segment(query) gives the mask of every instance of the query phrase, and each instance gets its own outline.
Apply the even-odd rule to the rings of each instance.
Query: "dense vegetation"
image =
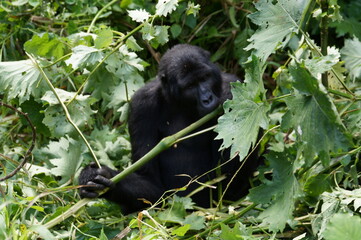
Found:
[[[235,0],[187,1],[168,0],[156,1],[125,0],[121,1],[91,0],[82,1],[66,0],[54,1],[19,0],[0,2],[0,155],[1,179],[20,167],[13,177],[0,182],[0,239],[231,239],[361,239],[361,193],[360,186],[361,119],[361,2],[342,0],[261,0],[252,2]],[[247,162],[247,152],[257,146],[265,163],[251,180],[253,187],[247,197],[236,202],[225,202],[212,209],[202,209],[194,205],[189,198],[181,198],[171,194],[162,204],[139,213],[123,216],[118,206],[100,199],[95,201],[80,200],[77,191],[77,176],[81,167],[94,160],[122,170],[130,165],[130,147],[127,129],[127,113],[129,99],[136,90],[155,76],[159,59],[162,53],[175,43],[190,43],[212,51],[212,59],[225,71],[236,74],[245,79],[245,83],[235,83],[232,90],[233,98],[224,104],[224,114],[219,119],[216,129],[219,139],[223,139],[223,147],[231,147],[233,155],[238,155]],[[258,128],[263,128],[263,137],[257,142]]]

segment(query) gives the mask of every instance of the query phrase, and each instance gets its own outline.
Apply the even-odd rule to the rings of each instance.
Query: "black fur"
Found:
[[[179,131],[213,110],[231,96],[230,87],[230,82],[240,80],[235,76],[230,74],[222,73],[217,66],[210,61],[208,52],[198,47],[182,44],[174,47],[167,51],[161,59],[157,78],[147,84],[136,92],[132,98],[130,107],[129,130],[132,147],[132,159],[136,161],[148,152],[163,138]],[[112,187],[103,197],[122,205],[125,213],[138,210],[148,206],[141,200],[144,199],[152,203],[156,202],[166,190],[179,188],[185,186],[191,178],[176,175],[185,174],[191,177],[199,176],[213,168],[221,161],[228,160],[227,152],[222,155],[219,151],[220,141],[215,141],[215,133],[211,131],[188,139],[165,151],[136,172],[130,175],[114,186],[107,180],[119,172],[106,167],[99,169],[93,164],[86,167],[81,173],[79,180],[80,184],[87,185],[94,185],[94,188],[81,188],[80,193],[81,197],[94,197],[98,196],[94,189],[102,189],[106,187]],[[248,188],[248,178],[257,162],[249,159],[227,191],[226,198],[234,200],[245,194]],[[193,200],[200,206],[209,207],[210,191],[206,189],[194,195]],[[227,175],[226,184],[240,166],[240,160],[236,159],[222,168],[222,173]],[[182,196],[186,195],[198,187],[197,183],[193,183],[184,191],[177,193]],[[204,182],[216,176],[214,172],[201,178],[200,181]],[[215,125],[217,119],[213,119],[199,130]]]

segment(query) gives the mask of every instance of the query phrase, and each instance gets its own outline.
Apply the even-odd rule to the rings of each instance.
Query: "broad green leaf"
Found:
[[[119,130],[115,129],[110,130],[108,126],[105,126],[100,130],[96,128],[91,133],[89,141],[95,153],[99,158],[101,163],[114,168],[114,160],[119,161],[123,157],[130,153],[130,144],[128,140],[124,136],[120,135]],[[129,161],[129,157],[128,159],[123,161]]]
[[[169,37],[168,32],[169,26],[154,26],[155,31],[154,32],[155,39],[159,44],[163,45],[169,41]],[[154,42],[154,39],[153,40]]]
[[[305,68],[298,64],[294,66],[290,66],[289,71],[293,79],[294,88],[297,90],[295,97],[286,99],[286,103],[289,108],[289,112],[283,117],[283,120],[290,123],[296,131],[298,137],[304,145],[303,152],[306,162],[306,164],[310,164],[313,160],[315,156],[319,156],[323,164],[327,165],[329,162],[329,153],[332,152],[336,153],[347,149],[349,144],[348,139],[344,133],[344,129],[342,123],[335,107],[322,86],[317,79],[312,76]]]
[[[19,102],[21,103],[29,99],[30,96],[33,96],[37,98],[44,92],[44,89],[48,89],[44,82],[42,80],[41,73],[31,60],[21,60],[23,61],[4,62],[0,62],[0,92],[7,95],[7,99],[19,98]]]
[[[92,66],[103,59],[103,55],[101,51],[98,49],[92,47],[88,47],[83,45],[75,46],[72,50],[73,52],[70,58],[65,61],[66,64],[69,65],[71,64],[73,69],[76,69],[80,67]]]
[[[361,238],[361,218],[358,216],[353,216],[349,214],[335,214],[331,219],[325,230],[324,235],[325,240],[338,240],[342,239],[353,240],[360,240]]]
[[[308,4],[309,0],[299,0],[295,1],[289,0],[281,0],[277,1],[265,0],[260,0],[254,5],[258,11],[249,15],[249,18],[260,28],[252,36],[249,40],[251,43],[244,49],[249,50],[254,49],[254,54],[264,62],[277,49],[285,47],[289,41],[293,33],[298,33],[300,21],[307,4]]]
[[[178,5],[178,0],[158,0],[158,2],[156,6],[156,15],[160,16],[164,16],[165,17],[170,13],[175,10]]]
[[[45,111],[45,117],[43,122],[49,129],[54,137],[61,137],[67,134],[71,133],[75,131],[73,126],[67,121],[65,114],[53,92],[49,91],[48,90],[42,98],[43,101],[47,102],[50,106],[47,107]],[[84,129],[87,125],[91,125],[94,121],[91,117],[95,112],[90,107],[94,100],[88,96],[78,95],[75,100],[70,103],[67,107],[70,115],[73,121],[80,129]],[[74,92],[68,92],[64,90],[60,89],[56,89],[57,92],[62,102],[66,102],[73,98],[75,94]]]
[[[205,224],[205,220],[206,220],[204,216],[199,216],[194,212],[191,214],[186,216],[184,221],[183,224],[190,224],[190,229],[193,230],[197,230],[204,229],[206,225]]]
[[[182,31],[182,27],[178,24],[173,24],[170,29],[170,33],[171,32],[173,38],[177,38],[181,33]]]
[[[130,36],[126,41],[126,46],[131,50],[136,51],[140,51],[144,49],[137,44],[136,39],[132,36]]]
[[[313,176],[307,179],[304,188],[305,191],[308,195],[316,197],[320,195],[324,192],[327,191],[331,191],[331,185],[330,176],[327,174],[322,174],[314,176]]]
[[[54,167],[51,169],[51,173],[56,176],[60,176],[61,179],[58,184],[63,184],[72,179],[80,166],[83,159],[82,154],[84,150],[84,146],[82,143],[75,140],[69,137],[62,137],[57,141],[50,141],[47,146],[39,150],[41,152],[47,155],[50,162]]]
[[[233,240],[253,240],[260,239],[262,238],[257,238],[252,236],[252,228],[247,227],[240,222],[236,222],[236,224],[232,227],[234,228],[229,227],[229,226],[222,223],[221,226],[221,230],[220,239]]]
[[[151,14],[149,14],[146,10],[142,9],[138,9],[136,10],[128,10],[128,13],[130,17],[131,17],[133,21],[140,22],[141,22],[141,23],[146,21],[150,18]]]
[[[67,52],[67,47],[64,43],[64,41],[55,36],[51,39],[48,33],[44,34],[40,36],[38,35],[34,35],[31,40],[27,41],[24,45],[25,50],[29,53],[31,53],[42,57],[53,58],[57,59],[64,56],[65,52],[66,50]]]
[[[256,203],[266,204],[270,204],[258,217],[262,219],[262,223],[267,225],[272,232],[283,231],[287,222],[292,219],[293,219],[292,214],[295,207],[295,202],[300,193],[300,188],[297,180],[294,174],[294,156],[290,153],[290,149],[286,149],[286,152],[270,152],[266,157],[270,164],[271,169],[273,169],[273,176],[272,180],[250,190],[249,198]]]
[[[342,60],[345,61],[345,65],[348,70],[349,70],[350,74],[353,79],[360,78],[361,76],[361,42],[356,38],[353,39],[349,39],[345,40],[345,46],[341,49]]]
[[[104,29],[100,31],[97,35],[97,38],[95,40],[95,47],[98,49],[100,49],[108,47],[112,42],[113,38],[113,34],[112,30],[108,28],[109,29]]]
[[[181,224],[183,224],[187,215],[186,209],[193,209],[193,203],[191,199],[186,197],[179,197],[175,195],[170,201],[171,205],[172,206],[168,209],[164,211],[159,214],[159,219],[163,221],[176,223]]]
[[[267,130],[269,118],[265,115],[269,111],[269,106],[265,100],[265,92],[262,81],[263,67],[259,66],[259,61],[254,57],[252,62],[247,65],[246,72],[246,83],[237,82],[232,84],[232,100],[227,100],[224,104],[225,114],[218,119],[218,124],[215,130],[218,134],[216,139],[223,139],[222,149],[231,147],[231,156],[237,153],[242,160],[248,153],[250,148],[256,144],[259,130],[260,127]]]
[[[173,230],[171,234],[174,235],[179,236],[183,236],[187,233],[191,226],[190,224],[184,224],[186,225],[177,228]]]

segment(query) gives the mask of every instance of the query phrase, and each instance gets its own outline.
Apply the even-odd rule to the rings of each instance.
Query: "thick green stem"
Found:
[[[111,179],[115,183],[116,183],[123,179],[127,176],[135,171],[148,162],[160,153],[173,145],[182,137],[191,132],[195,130],[210,120],[214,118],[222,112],[222,107],[220,106],[215,110],[187,127],[178,132],[173,135],[166,137],[159,142],[156,146],[140,159],[136,162]],[[45,227],[49,229],[58,224],[69,217],[75,214],[81,207],[85,205],[93,199],[82,199],[66,211],[59,216],[44,224]]]
[[[137,170],[146,163],[148,162],[160,153],[173,145],[182,137],[191,132],[195,130],[210,120],[219,115],[223,108],[220,107],[215,110],[189,126],[178,132],[173,135],[164,138],[151,150],[145,155],[136,162],[111,179],[115,183],[116,183],[123,179],[130,174]]]

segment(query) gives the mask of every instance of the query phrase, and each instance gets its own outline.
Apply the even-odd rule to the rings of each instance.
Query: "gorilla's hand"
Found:
[[[111,178],[117,174],[117,171],[113,170],[106,166],[102,166],[101,168],[98,168],[97,164],[93,162],[84,168],[81,172],[79,178],[79,184],[82,185],[86,185],[85,187],[81,187],[80,190],[80,196],[83,198],[95,198],[99,196],[99,191],[104,189],[108,187],[113,187],[114,183],[109,179]]]

